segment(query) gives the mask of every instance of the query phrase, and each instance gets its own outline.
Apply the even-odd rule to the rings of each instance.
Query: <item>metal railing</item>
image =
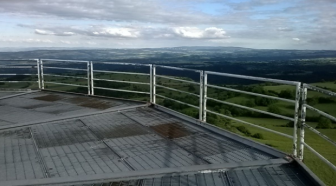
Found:
[[[90,95],[90,61],[68,60],[44,59],[40,59],[39,62],[40,66],[41,82],[41,89],[45,89],[46,88],[45,84],[61,85],[66,86],[78,87],[82,87],[87,88],[88,92],[88,95]],[[52,81],[47,81],[46,82],[45,77],[51,77],[81,79],[86,79],[87,81],[87,85],[60,82]],[[86,77],[82,76],[78,76],[78,74],[74,74],[74,72],[79,73],[77,72],[82,72],[82,74],[86,74]],[[66,73],[63,72],[65,71]]]
[[[148,73],[129,72],[125,72],[109,70],[94,70],[94,67],[92,61],[90,62],[91,80],[91,95],[94,95],[94,89],[98,89],[111,91],[126,92],[130,93],[143,94],[152,95],[151,91],[152,89],[151,77],[152,65],[148,64],[127,63],[115,62],[95,62],[95,64],[114,66],[116,65],[127,66],[148,67],[148,71],[151,73],[146,74]],[[137,91],[125,89],[119,89],[113,88],[101,87],[95,86],[95,81],[103,81],[108,82],[125,83],[130,84],[145,85],[150,86],[150,90],[149,92]],[[95,73],[112,74],[120,74],[133,75],[148,76],[150,81],[151,82],[149,82],[127,81],[123,80],[95,78]]]
[[[190,69],[175,67],[168,66],[154,65],[153,68],[153,74],[152,72],[153,80],[153,103],[156,104],[156,97],[158,97],[179,103],[179,104],[186,105],[193,108],[197,109],[199,112],[199,120],[202,120],[202,113],[203,93],[203,71],[199,70]],[[199,100],[199,105],[197,106],[181,101],[161,95],[156,93],[156,89],[157,87],[165,89],[172,91],[186,94],[197,97]],[[165,86],[159,85],[157,83],[157,78],[159,78],[171,80],[185,83],[189,84],[198,85],[199,87],[199,94],[192,93],[185,91]],[[158,75],[156,69],[158,68],[167,69],[181,71],[186,71],[190,72],[199,73],[199,82],[192,81],[170,76]]]
[[[327,113],[307,104],[307,100],[308,92],[307,90],[310,90],[315,91],[328,96],[335,97],[336,97],[336,93],[331,91],[327,90],[311,85],[307,84],[303,84],[302,87],[302,102],[301,115],[300,136],[300,144],[299,159],[303,161],[304,147],[306,147],[317,156],[334,170],[336,171],[336,166],[319,153],[313,148],[305,142],[305,128],[307,128],[336,147],[336,142],[331,139],[306,123],[306,113],[307,109],[314,111],[323,116],[335,122],[336,122],[336,117],[333,116]]]
[[[0,75],[0,82],[3,83],[37,83],[39,88],[41,88],[40,81],[40,75],[39,60],[37,59],[26,59],[22,60],[0,60],[0,70],[1,68]],[[16,80],[3,80],[2,78],[14,77],[17,76],[35,77],[38,80],[36,81]],[[20,71],[26,71],[23,73],[17,73],[16,69],[20,69]],[[12,64],[15,63],[19,62],[19,64]],[[33,71],[33,73],[32,73],[28,71]],[[2,63],[6,63],[7,64],[2,64]]]
[[[110,62],[98,62],[70,60],[42,59],[35,59],[33,60],[22,60],[36,63],[36,65],[0,65],[0,76],[33,75],[37,75],[38,81],[39,89],[46,89],[45,84],[51,84],[87,88],[88,95],[95,95],[95,90],[98,89],[110,91],[123,92],[148,95],[149,99],[152,104],[157,104],[157,98],[168,100],[197,109],[199,112],[198,116],[200,121],[206,122],[208,113],[212,114],[255,127],[270,132],[292,139],[293,143],[292,155],[302,160],[305,146],[336,171],[336,167],[329,161],[304,141],[305,135],[305,128],[309,129],[313,132],[329,142],[336,147],[336,143],[328,137],[323,134],[306,123],[306,109],[312,110],[329,119],[336,122],[336,118],[306,103],[307,97],[307,89],[319,92],[336,98],[336,93],[310,85],[294,81],[289,81],[224,73],[214,72],[159,65],[132,63]],[[208,88],[213,88],[219,90],[227,91],[286,102],[295,105],[294,110],[293,117],[291,117],[238,104],[214,98],[208,96]],[[211,101],[230,106],[290,121],[294,123],[293,130],[293,135],[287,134],[230,116],[207,109],[207,101]],[[213,76],[259,81],[294,86],[295,90],[295,99],[290,99],[238,89],[233,86],[230,87],[217,85],[208,83],[209,75]],[[95,86],[98,81],[133,84],[149,86],[149,91],[138,91],[125,89]],[[199,105],[195,105],[163,95],[157,93],[157,88],[164,89],[193,96],[199,100]],[[158,83],[158,79],[164,79],[171,80],[185,84],[190,84],[199,87],[199,92],[195,93],[167,86],[168,84],[163,85]],[[111,78],[101,78],[100,74],[119,74],[143,76],[149,77],[147,82],[130,81]],[[195,81],[177,76],[173,76],[163,75],[157,72],[157,69],[193,73],[199,76],[199,81]],[[149,73],[121,71],[120,70],[98,69],[98,65],[113,66],[123,66],[144,67]],[[85,84],[75,84],[63,82],[51,81],[45,81],[45,77],[75,78],[73,79],[86,79]],[[16,68],[36,68],[36,74],[3,73],[4,69],[14,69]],[[300,139],[299,144],[299,156],[297,152],[298,137],[297,132],[298,127],[300,130],[299,135]],[[4,80],[0,82],[12,83],[13,82]],[[299,126],[298,122],[301,107],[300,122]],[[78,76],[78,72],[82,72],[83,76]],[[10,60],[13,61],[21,61],[19,60]]]
[[[293,155],[297,157],[297,127],[299,111],[300,89],[301,82],[288,81],[273,79],[257,77],[248,76],[223,73],[214,72],[208,71],[204,71],[204,94],[203,117],[203,121],[206,122],[207,113],[215,114],[216,115],[248,125],[265,130],[285,137],[293,139]],[[208,98],[207,91],[208,87],[229,91],[236,92],[249,95],[257,96],[272,99],[279,100],[295,104],[295,109],[293,118],[257,109],[225,101],[209,97]],[[224,77],[228,77],[249,80],[268,82],[295,86],[296,92],[295,100],[292,100],[278,97],[245,91],[232,88],[225,87],[213,85],[208,84],[208,75],[212,75]],[[288,120],[294,122],[293,136],[283,133],[252,123],[245,121],[226,115],[216,112],[207,109],[207,100],[215,101],[215,102],[251,111],[272,116],[278,118]]]

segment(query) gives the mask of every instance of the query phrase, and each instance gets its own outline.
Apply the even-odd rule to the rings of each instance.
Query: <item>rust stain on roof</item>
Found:
[[[57,101],[62,99],[64,98],[58,95],[49,94],[47,95],[46,95],[38,97],[33,98],[33,99],[45,101],[49,101],[52,102]]]
[[[73,97],[69,99],[68,100],[72,103],[79,105],[79,106],[91,108],[103,110],[112,107],[112,105],[110,103],[96,99],[87,97],[77,96],[78,97]]]
[[[163,124],[159,125],[151,126],[152,129],[163,136],[168,137],[166,138],[173,139],[178,138],[190,135],[190,133],[187,129],[176,123],[166,123],[168,124]]]

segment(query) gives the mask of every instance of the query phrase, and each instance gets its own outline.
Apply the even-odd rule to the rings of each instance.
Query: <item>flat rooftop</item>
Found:
[[[209,185],[302,185],[318,185],[323,184],[303,164],[281,152],[269,147],[193,119],[160,106],[150,106],[145,103],[89,96],[43,91],[21,93],[15,92],[0,92],[0,185],[144,185],[148,186],[157,185]]]

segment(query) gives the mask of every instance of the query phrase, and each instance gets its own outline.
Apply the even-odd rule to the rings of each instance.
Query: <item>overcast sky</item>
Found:
[[[301,49],[336,49],[336,0],[101,0],[97,1],[87,0],[0,0],[0,47],[83,47],[106,48],[127,48],[193,46],[235,46],[255,48]]]

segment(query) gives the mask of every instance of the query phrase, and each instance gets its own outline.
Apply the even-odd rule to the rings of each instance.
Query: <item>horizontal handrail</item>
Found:
[[[52,84],[63,85],[70,86],[83,87],[87,87],[89,86],[74,84],[72,84],[60,83],[48,81],[43,81],[46,83]]]
[[[324,112],[311,106],[307,104],[304,104],[305,107],[320,114],[321,115],[322,115],[336,122],[336,118],[335,117]]]
[[[303,88],[307,88],[311,90],[312,90],[328,95],[334,97],[336,97],[336,92],[335,92],[328,90],[323,89],[312,85],[307,84],[303,84]]]
[[[0,59],[0,61],[36,61],[39,59]]]
[[[22,66],[12,66],[4,65],[0,65],[0,68],[27,68],[25,69],[37,68],[37,66],[32,66],[28,65]]]
[[[75,60],[65,60],[51,59],[40,59],[44,61],[43,62],[47,61],[62,62],[68,62],[83,63],[88,63],[89,61]]]
[[[313,132],[318,135],[324,139],[329,142],[336,147],[336,142],[335,142],[331,139],[325,135],[323,134],[319,131],[305,123],[304,126],[305,127],[309,129]]]
[[[224,101],[208,97],[205,97],[205,99],[214,101],[224,104],[228,105],[233,106],[244,109],[249,110],[260,113],[265,114],[279,118],[291,121],[294,121],[294,119],[292,118],[277,114],[269,112],[256,109],[252,108],[237,104]]]
[[[0,81],[1,82],[14,83],[19,83],[23,82],[32,83],[39,82],[37,81]]]
[[[180,101],[170,98],[168,98],[168,97],[157,94],[155,94],[155,95],[164,99],[166,99],[177,102],[178,103],[186,105],[194,108],[199,109],[199,107],[194,105],[193,105]]]
[[[0,76],[16,76],[16,75],[20,76],[21,75],[28,76],[39,75],[37,74],[0,74]]]
[[[263,81],[277,83],[291,85],[296,85],[300,84],[300,82],[290,81],[282,80],[267,78],[258,77],[242,75],[232,74],[226,73],[222,73],[210,71],[204,71],[204,73],[209,74],[223,76],[237,78],[245,79],[250,80]]]
[[[154,85],[154,86],[166,89],[179,92],[191,95],[198,97],[201,97],[199,95],[192,93],[180,90],[172,88],[171,88],[164,86],[158,85]]]
[[[242,123],[253,126],[254,127],[262,129],[273,133],[281,135],[288,138],[293,139],[293,137],[287,134],[282,133],[274,130],[263,127],[252,123],[248,122],[232,117],[222,114],[208,110],[205,111],[222,117],[236,121]]]
[[[256,93],[244,91],[242,90],[235,89],[224,87],[213,85],[207,84],[206,86],[208,87],[221,89],[230,91],[235,92],[247,94],[255,96],[258,96],[266,98],[274,99],[287,102],[291,103],[295,103],[295,101],[293,100],[283,98],[272,96]]]
[[[54,69],[67,70],[82,71],[87,71],[87,69],[83,69],[73,68],[65,68],[57,67],[43,66],[44,70],[45,68],[48,69]]]
[[[99,87],[95,86],[94,89],[96,89],[109,90],[114,91],[127,92],[132,93],[147,94],[151,94],[149,92],[145,92],[135,91],[129,90],[119,89],[115,89],[109,88]]]
[[[153,65],[156,67],[170,69],[183,71],[187,71],[198,72],[198,73],[203,71],[201,70],[197,70],[185,68],[175,67],[169,66],[157,65]]]
[[[148,83],[141,82],[127,81],[117,80],[113,80],[103,79],[93,78],[93,80],[102,81],[114,82],[123,83],[138,84],[147,85],[151,85]]]
[[[98,70],[92,70],[93,72],[108,73],[124,74],[139,75],[144,75],[148,76],[151,74],[141,73],[127,72],[114,71],[110,71]]]
[[[53,74],[43,74],[46,76],[62,77],[74,78],[83,79],[89,79],[86,77],[70,76],[60,75]]]
[[[168,76],[158,75],[154,75],[157,77],[168,79],[182,82],[188,83],[195,84],[199,85],[201,83],[191,81],[185,80],[174,78],[172,78]]]
[[[335,171],[336,171],[336,166],[334,165],[323,156],[320,154],[314,149],[306,143],[304,142],[302,142],[304,145],[305,146],[312,152],[316,155],[323,161],[328,165]]]
[[[152,64],[148,64],[136,63],[131,63],[117,62],[94,62],[94,64],[99,64],[97,63],[104,64],[119,65],[125,65],[140,66],[149,66]]]

